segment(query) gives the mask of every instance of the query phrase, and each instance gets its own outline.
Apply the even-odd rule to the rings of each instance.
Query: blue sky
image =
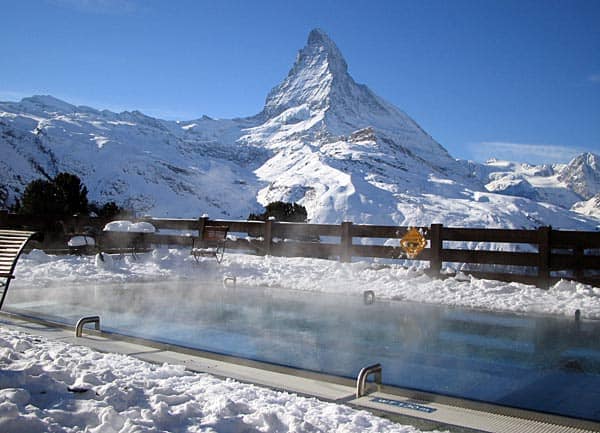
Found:
[[[580,151],[600,152],[600,1],[556,0],[389,1],[363,0],[246,1],[160,0],[27,0],[2,2],[0,21],[0,100],[16,100],[35,94],[49,94],[72,103],[117,111],[136,109],[159,118],[189,120],[205,114],[222,119],[256,114],[262,109],[268,91],[284,79],[313,27],[325,29],[345,56],[352,76],[407,113],[455,157],[482,161],[492,156],[528,162],[565,162]]]

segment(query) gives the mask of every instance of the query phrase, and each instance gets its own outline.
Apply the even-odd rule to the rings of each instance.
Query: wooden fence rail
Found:
[[[414,259],[429,262],[428,274],[441,278],[448,275],[448,268],[478,277],[529,283],[545,288],[562,277],[600,286],[600,232],[564,231],[546,227],[530,230],[463,228],[445,227],[439,223],[426,227],[417,227],[428,241],[427,247]],[[205,226],[224,225],[229,227],[230,236],[226,244],[227,249],[247,250],[257,254],[327,258],[348,262],[354,257],[411,260],[406,258],[399,246],[399,240],[407,233],[408,227],[354,224],[350,221],[339,224],[313,224],[280,222],[272,220],[264,221],[211,220],[207,216],[196,219],[173,219],[144,217],[138,220],[149,222],[157,229],[157,233],[145,236],[145,242],[152,244],[163,244],[191,247],[193,237],[201,237]],[[48,249],[64,247],[66,237],[74,233],[95,230],[101,246],[110,239],[101,230],[108,221],[89,217],[75,217],[60,223],[15,215],[0,211],[0,227],[52,231],[59,227],[63,232],[45,237],[48,241],[41,247]],[[110,246],[118,247],[119,238],[111,236]]]

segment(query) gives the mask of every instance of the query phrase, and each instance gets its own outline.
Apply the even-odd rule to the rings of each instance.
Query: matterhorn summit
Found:
[[[445,150],[427,134],[407,115],[372,92],[367,86],[356,83],[348,72],[348,66],[336,44],[319,28],[310,32],[306,46],[299,51],[296,61],[285,80],[273,89],[269,94],[262,114],[272,121],[279,117],[285,124],[302,120],[310,120],[310,130],[322,135],[337,136],[348,135],[365,128],[372,128],[376,135],[389,143],[393,142],[397,151],[414,154],[433,165],[447,168],[454,165],[454,161]],[[276,132],[281,135],[281,129]]]
[[[275,200],[295,202],[306,206],[311,223],[351,221],[358,223],[425,226],[434,223],[471,227],[529,228],[547,224],[562,228],[595,228],[600,222],[597,218],[598,166],[596,156],[585,155],[567,167],[535,167],[499,162],[489,165],[456,160],[409,116],[350,77],[348,65],[339,48],[322,29],[312,30],[286,78],[268,93],[263,111],[252,117],[217,120],[207,116],[187,121],[169,121],[152,118],[137,111],[117,113],[70,104],[50,96],[33,96],[18,102],[0,102],[0,208],[12,205],[32,179],[52,177],[64,171],[78,175],[88,188],[90,201],[114,201],[139,213],[173,217],[196,217],[206,212],[211,218],[243,219]],[[573,207],[584,198],[591,201]]]
[[[425,191],[438,190],[443,184],[446,196],[460,197],[461,191],[456,185],[471,185],[475,188],[482,188],[483,184],[469,177],[467,170],[407,115],[372,92],[367,86],[356,83],[348,72],[347,63],[335,43],[321,30],[313,30],[309,35],[306,46],[299,51],[296,61],[284,81],[270,92],[260,117],[264,123],[245,130],[241,142],[264,147],[274,152],[273,157],[255,171],[259,178],[269,184],[258,193],[259,202],[266,203],[277,200],[297,201],[307,206],[311,219],[319,221],[359,220],[365,222],[399,224],[410,218],[397,205],[399,193],[419,194]]]
[[[335,43],[321,30],[315,29],[310,32],[307,45],[298,54],[296,60],[286,79],[269,93],[263,113],[269,118],[275,117],[290,108],[303,106],[313,111],[323,110],[329,108],[330,97],[336,87],[340,87],[342,81],[351,79],[347,72],[347,65]]]

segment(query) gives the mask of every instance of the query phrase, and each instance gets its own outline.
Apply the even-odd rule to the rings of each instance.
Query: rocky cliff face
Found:
[[[566,184],[572,190],[578,194],[584,199],[589,199],[600,192],[600,157],[592,153],[585,153],[576,157],[566,166],[559,173],[558,179]]]
[[[346,61],[333,41],[322,30],[313,30],[286,78],[268,94],[262,113],[245,119],[215,120],[207,117],[185,122],[164,121],[135,112],[114,113],[70,104],[45,95],[26,98],[18,103],[0,103],[0,145],[2,149],[0,204],[9,205],[31,179],[68,171],[80,176],[89,189],[91,200],[112,200],[141,212],[161,216],[191,217],[207,212],[212,218],[244,218],[272,200],[296,201],[307,207],[311,221],[332,223],[347,220],[364,223],[411,225],[428,225],[435,222],[458,226],[529,227],[547,224],[568,228],[594,228],[599,221],[583,218],[568,209],[600,186],[593,154],[571,168],[551,167],[545,175],[514,164],[479,165],[456,160],[406,114],[351,78]],[[560,200],[547,188],[549,183],[536,181],[541,176],[550,179],[565,196]]]

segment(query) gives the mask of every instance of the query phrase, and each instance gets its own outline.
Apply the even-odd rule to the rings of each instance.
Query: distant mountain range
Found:
[[[263,205],[278,200],[299,202],[307,208],[310,222],[334,223],[346,220],[362,223],[402,225],[428,225],[435,222],[451,226],[529,228],[544,225],[573,229],[597,229],[600,225],[600,156],[583,153],[568,164],[533,166],[497,160],[482,164],[455,159],[405,113],[373,93],[367,86],[356,83],[348,73],[346,62],[334,42],[322,30],[312,30],[287,77],[268,94],[263,111],[249,118],[218,120],[207,117],[189,121],[168,121],[149,117],[137,111],[118,113],[73,105],[49,96],[33,96],[17,102],[0,102],[0,208],[12,204],[29,181],[67,171],[78,175],[87,186],[91,200],[112,201],[146,215],[177,217],[196,217],[207,212],[212,218],[246,218],[249,213],[261,211]]]

